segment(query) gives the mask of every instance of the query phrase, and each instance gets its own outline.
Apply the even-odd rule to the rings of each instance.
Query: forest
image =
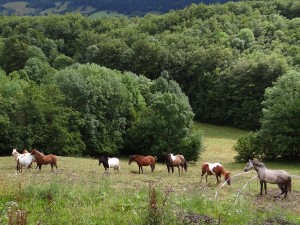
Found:
[[[54,15],[33,17],[11,16],[0,16],[0,154],[4,155],[10,153],[12,148],[39,148],[46,152],[51,152],[62,155],[126,154],[134,152],[151,153],[161,156],[169,151],[179,151],[186,152],[190,160],[196,160],[202,148],[201,134],[193,132],[193,121],[236,127],[251,131],[248,135],[240,139],[236,147],[238,154],[237,160],[255,156],[275,158],[300,158],[300,97],[300,75],[299,71],[300,59],[300,20],[299,16],[300,5],[298,1],[286,0],[284,1],[247,1],[208,5],[202,4],[193,4],[189,7],[160,15],[154,14],[131,18],[122,17],[94,19],[78,14]]]

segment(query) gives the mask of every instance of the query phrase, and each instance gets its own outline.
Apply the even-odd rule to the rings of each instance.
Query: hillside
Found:
[[[214,3],[223,3],[229,0],[188,0],[184,1],[176,0],[154,0],[150,1],[146,0],[62,0],[58,1],[46,0],[26,0],[22,1],[10,0],[3,0],[0,4],[0,15],[36,15],[61,14],[79,12],[85,15],[92,15],[93,13],[106,12],[107,15],[112,14],[110,15],[123,14],[129,16],[141,16],[149,12],[164,13],[174,10],[181,9],[194,3],[203,3],[207,4]]]

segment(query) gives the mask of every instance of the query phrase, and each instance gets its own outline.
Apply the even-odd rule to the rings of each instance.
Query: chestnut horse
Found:
[[[280,197],[283,193],[284,194],[284,198],[286,198],[288,192],[291,192],[291,177],[286,171],[282,170],[272,170],[267,168],[264,163],[261,162],[257,160],[253,159],[254,160],[249,160],[249,161],[244,169],[245,172],[250,171],[248,170],[253,169],[257,172],[261,187],[260,190],[260,195],[262,195],[263,187],[264,185],[265,193],[266,195],[267,193],[267,182],[273,184],[277,184],[281,191]]]
[[[34,155],[35,157],[36,162],[39,168],[39,170],[41,170],[41,166],[44,165],[51,164],[51,171],[53,171],[53,166],[55,166],[57,170],[58,168],[57,163],[57,159],[56,155],[51,154],[47,155],[42,154],[42,153],[35,149],[34,148],[31,152],[31,155]]]
[[[178,167],[179,175],[182,174],[183,172],[183,168],[186,172],[187,170],[187,163],[183,155],[174,155],[170,153],[171,154],[167,154],[166,161],[167,168],[169,173],[171,168],[172,172],[173,174],[174,172],[174,167]],[[181,174],[180,172],[180,166],[181,167]]]
[[[153,172],[155,168],[156,158],[150,155],[149,156],[135,155],[130,155],[128,163],[129,166],[134,160],[138,165],[139,167],[139,173],[143,172],[143,166],[149,166],[149,164],[151,168],[151,172]]]
[[[202,180],[204,174],[206,174],[206,181],[207,183],[207,179],[208,175],[215,175],[217,180],[217,184],[219,184],[221,181],[221,176],[222,174],[225,178],[225,180],[229,186],[230,184],[230,172],[226,171],[226,169],[219,163],[207,163],[209,162],[202,164],[202,170],[200,184]],[[219,179],[220,177],[220,181]]]

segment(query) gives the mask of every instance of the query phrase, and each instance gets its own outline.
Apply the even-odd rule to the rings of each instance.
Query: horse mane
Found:
[[[253,164],[258,167],[266,167],[265,164],[256,159],[252,159],[254,160],[251,160],[252,164]]]
[[[131,157],[146,157],[143,155],[135,154],[137,155],[131,155]]]

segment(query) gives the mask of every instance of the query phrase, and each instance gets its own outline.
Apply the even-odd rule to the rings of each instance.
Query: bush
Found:
[[[262,150],[261,144],[258,137],[258,133],[254,132],[251,132],[239,138],[235,146],[234,145],[234,149],[237,153],[236,157],[235,155],[235,160],[238,162],[246,161],[249,159],[254,159],[252,158],[257,157],[261,158],[261,148]]]

